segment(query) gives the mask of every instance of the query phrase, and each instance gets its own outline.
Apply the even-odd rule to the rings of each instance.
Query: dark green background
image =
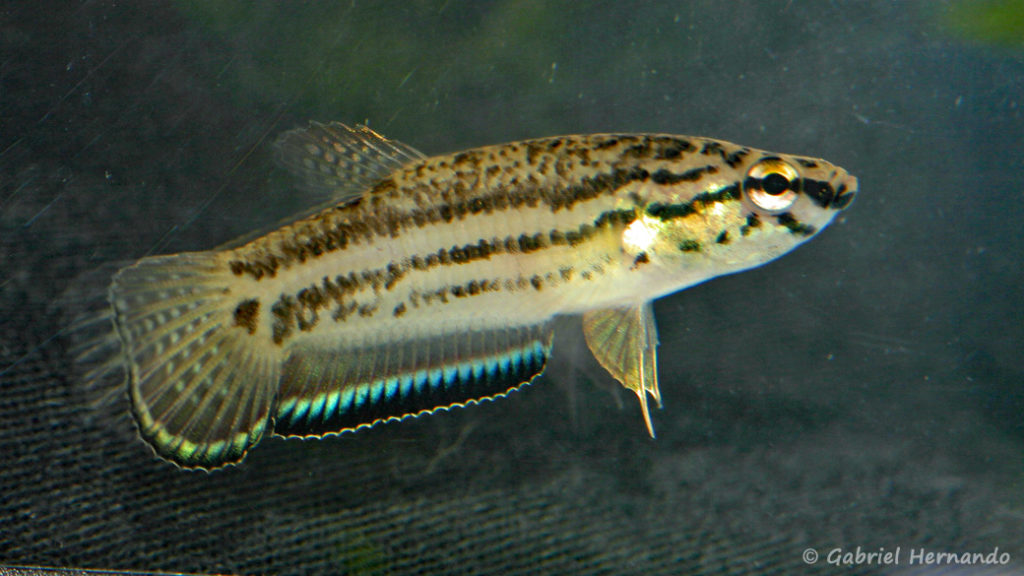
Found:
[[[1019,2],[707,2],[7,2],[0,11],[0,564],[279,574],[541,573],[628,574],[838,572],[823,560],[832,549],[916,549],[1010,553],[1019,571],[1024,560],[1024,401],[1022,243],[1024,212],[1024,83]],[[154,459],[134,434],[124,398],[101,404],[73,372],[65,338],[66,312],[118,262],[158,253],[209,248],[284,218],[309,203],[272,164],[267,145],[277,134],[313,119],[363,123],[429,153],[563,132],[652,131],[711,136],[762,148],[828,158],[860,177],[857,203],[818,239],[767,267],[708,283],[657,302],[664,409],[653,414],[659,439],[647,438],[637,404],[596,368],[571,321],[562,332],[547,376],[506,400],[318,442],[265,440],[239,468],[211,474],[181,472]],[[809,568],[800,557],[808,547],[824,558]]]

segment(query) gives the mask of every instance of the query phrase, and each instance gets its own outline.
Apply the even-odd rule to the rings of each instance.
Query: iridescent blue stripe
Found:
[[[541,370],[547,354],[547,346],[542,341],[531,341],[522,346],[497,355],[479,357],[454,364],[391,375],[386,378],[355,384],[343,384],[341,389],[319,393],[308,399],[296,397],[284,399],[278,410],[278,428],[292,429],[291,433],[300,434],[307,426],[310,430],[329,425],[332,420],[364,412],[373,415],[373,421],[402,417],[409,414],[437,409],[503,394],[527,382]],[[452,398],[452,402],[433,405],[417,405],[416,399],[422,397],[427,401],[441,393],[449,393]],[[392,404],[396,407],[402,404],[405,411],[381,414],[376,410]],[[478,393],[474,393],[475,384],[486,383]],[[324,390],[322,386],[310,386],[314,389]]]

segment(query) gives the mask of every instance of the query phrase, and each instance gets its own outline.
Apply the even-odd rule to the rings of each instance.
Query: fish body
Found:
[[[145,258],[115,274],[109,293],[111,314],[127,373],[132,406],[141,434],[160,456],[184,467],[213,468],[238,462],[264,435],[319,437],[501,396],[541,374],[550,349],[554,317],[582,313],[586,342],[601,364],[640,399],[649,431],[648,396],[660,402],[656,373],[656,332],[651,301],[713,277],[762,265],[813,237],[852,201],[858,184],[847,172],[823,160],[771,153],[712,139],[652,134],[604,134],[543,138],[430,157],[366,129],[316,123],[285,134],[277,144],[280,160],[310,188],[330,193],[333,203],[264,236],[221,250]]]

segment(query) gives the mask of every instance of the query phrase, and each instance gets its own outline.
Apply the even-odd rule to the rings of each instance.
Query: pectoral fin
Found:
[[[660,394],[657,379],[657,361],[656,357],[657,333],[652,306],[650,302],[637,306],[621,307],[591,311],[583,314],[583,329],[588,346],[600,364],[625,387],[636,393],[639,399],[648,431],[654,438],[654,432],[647,404],[648,393],[661,406]]]

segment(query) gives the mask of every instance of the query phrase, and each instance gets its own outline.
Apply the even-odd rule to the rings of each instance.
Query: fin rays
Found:
[[[212,468],[238,462],[268,427],[274,389],[280,370],[279,353],[232,324],[228,270],[219,266],[216,253],[198,253],[144,259],[116,274],[110,289],[110,298],[128,372],[130,397],[140,432],[158,455],[185,467]]]
[[[422,153],[407,145],[385,138],[365,126],[350,127],[336,122],[325,124],[312,121],[308,128],[289,131],[282,135],[275,144],[278,163],[297,176],[301,186],[307,190],[336,202],[343,202],[358,196],[391,173],[411,162],[425,157]]]
[[[648,407],[647,398],[648,394],[661,405],[657,376],[657,334],[651,302],[642,305],[596,310],[585,313],[583,317],[584,334],[589,348],[601,365],[625,387],[631,390],[638,396],[646,425],[651,437],[655,435]]]
[[[276,414],[275,433],[284,436],[316,437],[361,429],[383,422],[399,420],[453,407],[459,407],[502,396],[528,383],[542,372],[550,349],[551,328],[545,324],[531,327],[469,332],[439,337],[356,347],[342,351],[310,348],[295,351],[286,364]]]

